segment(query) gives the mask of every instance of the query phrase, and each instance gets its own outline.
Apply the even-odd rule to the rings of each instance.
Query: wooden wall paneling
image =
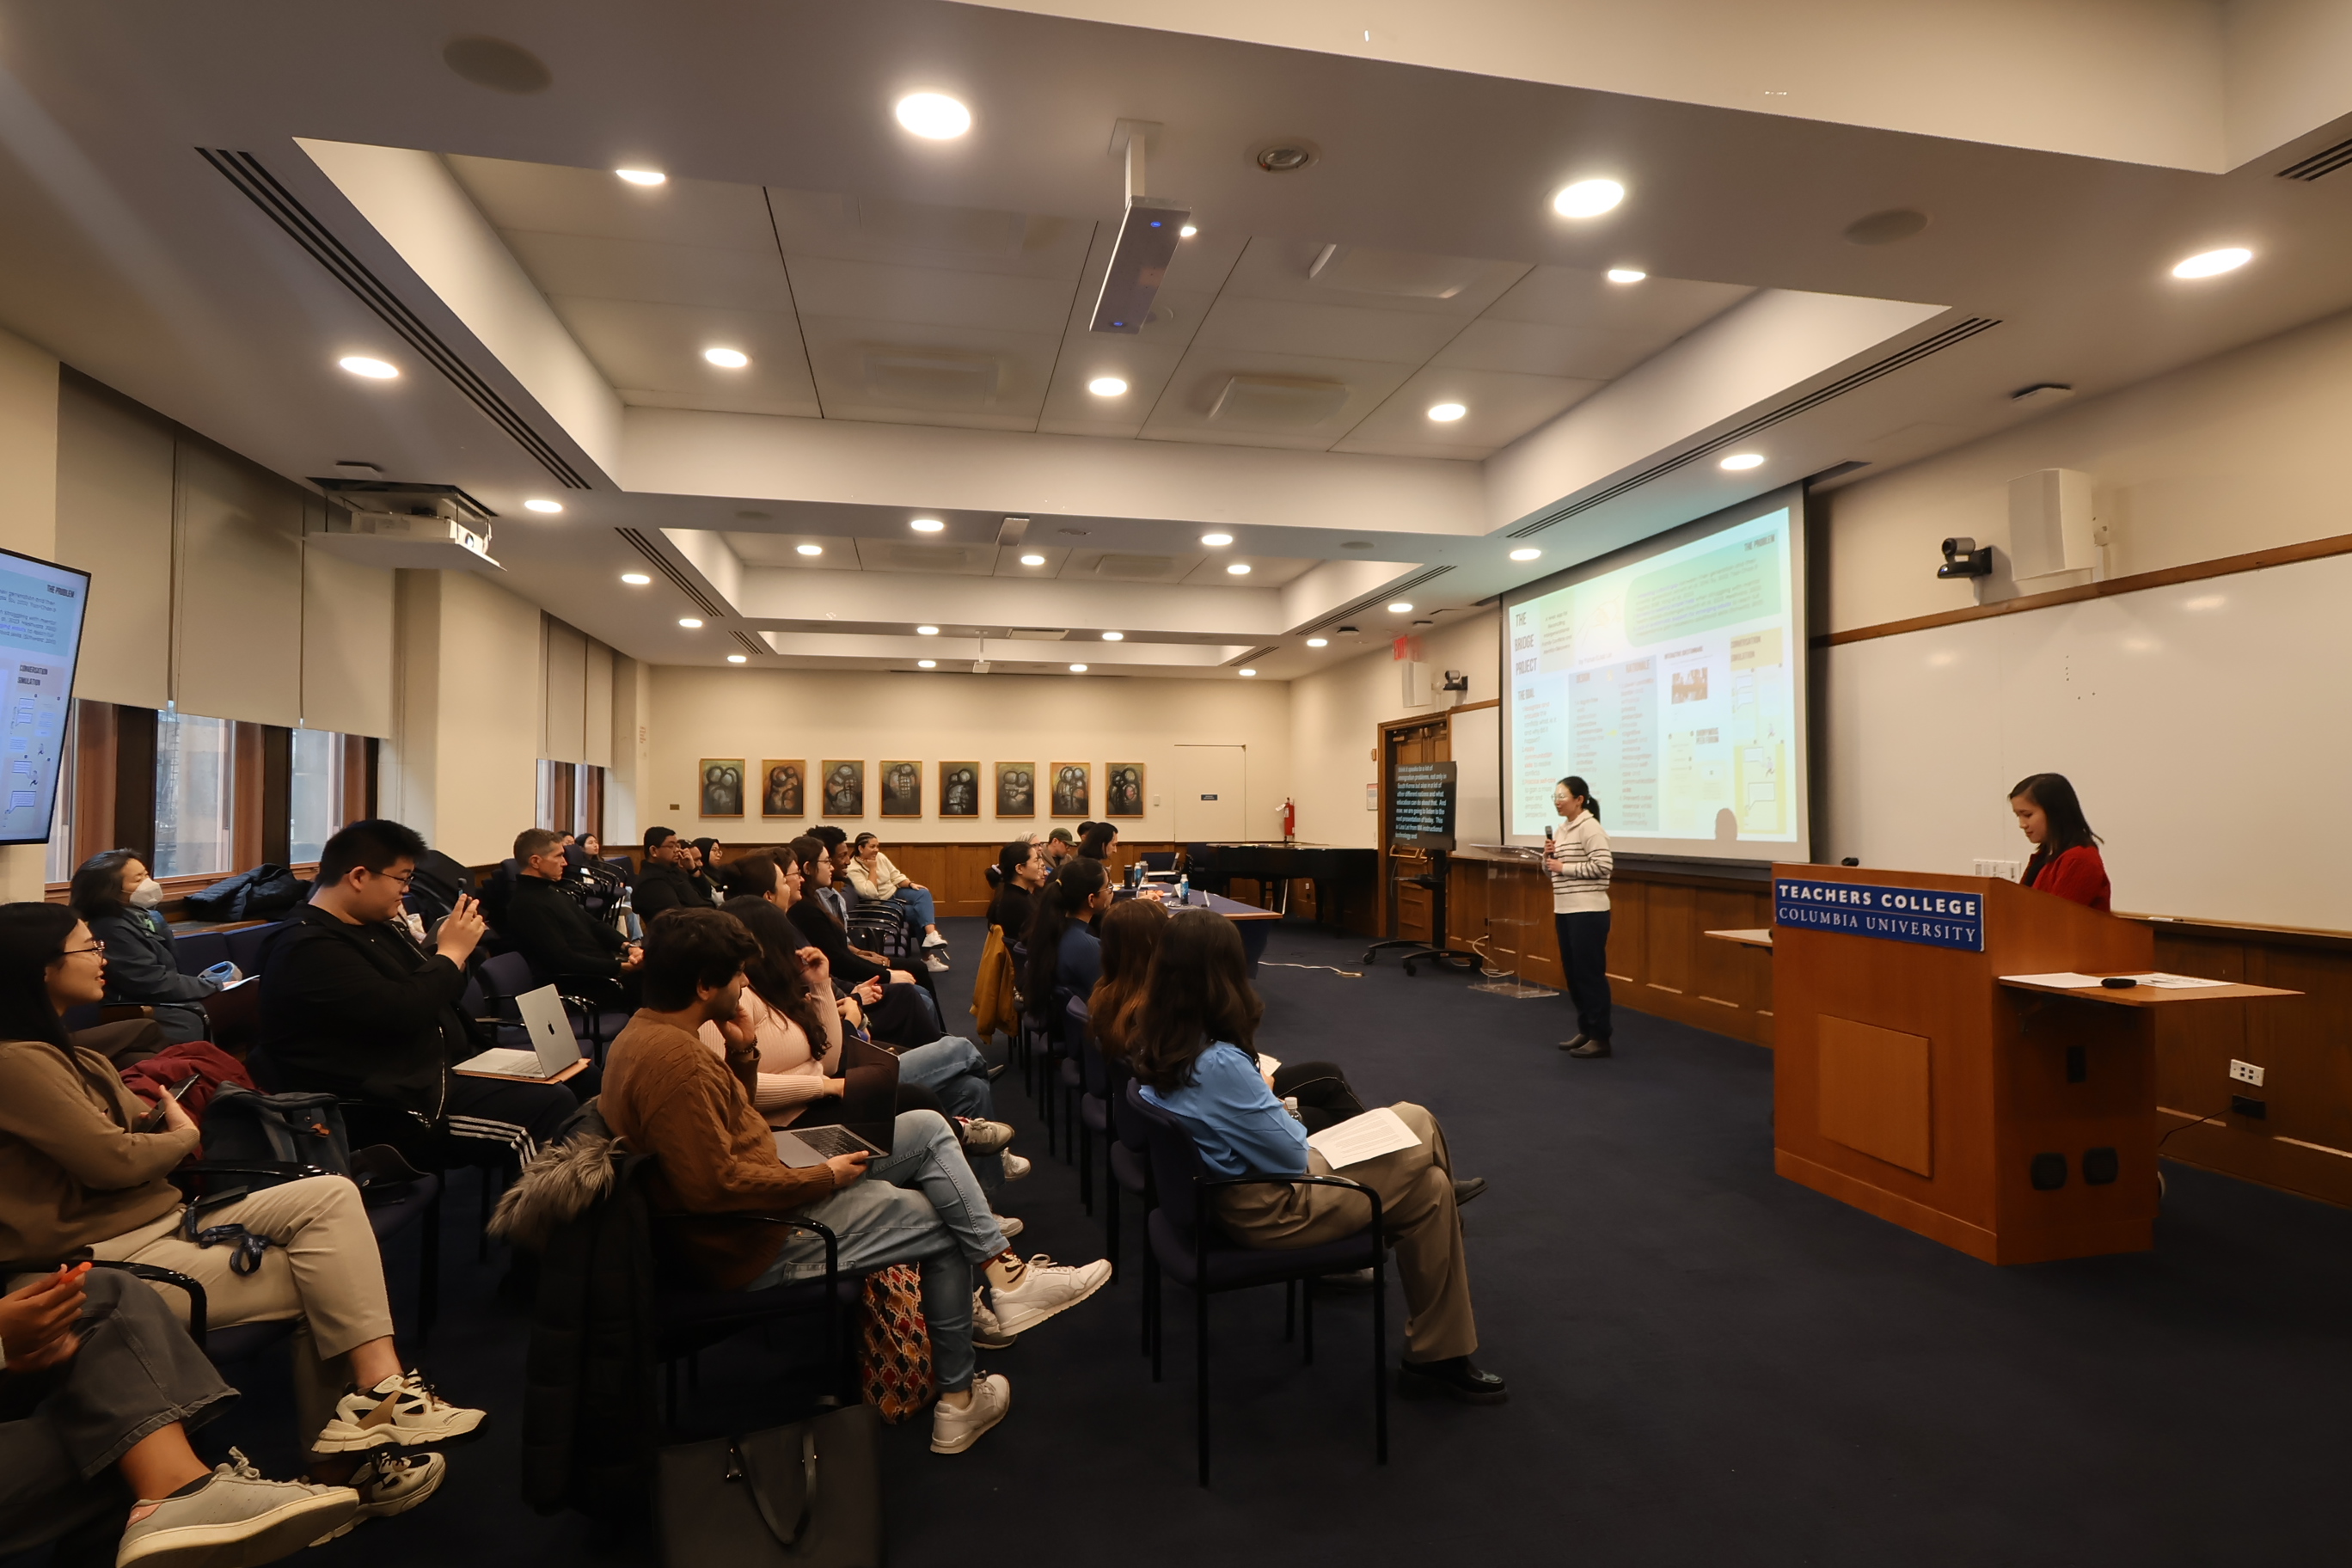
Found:
[[[1614,983],[1642,986],[1650,973],[1649,897],[1653,884],[1632,879],[1613,879],[1611,895],[1612,915],[1606,971]]]
[[[232,847],[232,871],[249,868],[263,862],[267,813],[265,725],[236,721],[231,731]]]
[[[2272,1138],[2291,1138],[2352,1152],[2352,1060],[2347,1060],[2346,1042],[2352,1039],[2352,954],[2299,946],[2256,948],[2248,954],[2248,977],[2252,983],[2302,991],[2306,994],[2275,1004],[2273,1009],[2248,1006],[2243,1058],[2265,1068],[2264,1086],[2242,1091],[2264,1099],[2269,1114],[2263,1127]]]
[[[290,813],[291,762],[291,728],[272,725],[261,726],[259,747],[262,773],[259,780],[260,842],[257,863],[286,865],[290,858],[291,828]]]
[[[76,701],[73,719],[75,752],[74,786],[69,829],[72,839],[72,860],[77,867],[92,856],[117,846],[115,813],[117,710],[112,704],[85,700]]]
[[[154,851],[155,773],[157,744],[157,711],[118,705],[115,709],[115,778],[112,847],[130,847],[152,866]]]
[[[1694,990],[1693,977],[1696,963],[1690,947],[1697,927],[1694,908],[1696,890],[1683,885],[1653,883],[1647,888],[1645,930],[1648,944],[1648,971],[1639,983],[1648,990],[1680,998],[1689,997]]]

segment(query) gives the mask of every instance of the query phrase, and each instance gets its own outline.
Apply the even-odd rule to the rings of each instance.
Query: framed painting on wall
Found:
[[[698,815],[703,817],[740,817],[743,814],[743,781],[745,763],[743,759],[703,759],[699,765],[700,778]]]
[[[828,761],[824,762],[823,795],[823,815],[829,817],[861,817],[866,815],[865,799],[865,769],[863,761]]]
[[[981,764],[977,762],[941,762],[940,766],[940,815],[943,817],[972,818],[980,816],[980,796]]]
[[[1035,816],[1034,764],[1031,763],[1000,763],[994,764],[996,816],[1000,817],[1032,817]]]
[[[885,817],[919,817],[922,816],[922,764],[914,761],[893,761],[886,759],[880,763],[881,816]]]
[[[1052,764],[1052,816],[1087,818],[1092,815],[1090,764],[1064,763]]]
[[[1146,763],[1106,763],[1106,796],[1105,814],[1108,818],[1139,818],[1144,816]]]
[[[799,818],[806,816],[804,760],[763,760],[761,767],[762,816],[772,818]]]

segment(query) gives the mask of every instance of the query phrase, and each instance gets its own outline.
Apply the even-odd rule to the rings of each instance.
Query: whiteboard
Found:
[[[1500,707],[1489,707],[1453,713],[1449,720],[1450,754],[1456,766],[1455,837],[1458,847],[1500,844],[1502,818]]]
[[[1831,647],[1816,658],[1827,792],[1820,859],[1857,857],[1864,866],[1969,874],[1977,858],[2022,860],[2030,852],[2007,805],[2006,790],[2032,772],[2062,772],[2074,782],[2092,826],[2102,835],[2116,910],[2228,921],[2341,930],[2352,928],[2351,715],[2344,695],[2352,667],[2352,556],[2338,556]]]

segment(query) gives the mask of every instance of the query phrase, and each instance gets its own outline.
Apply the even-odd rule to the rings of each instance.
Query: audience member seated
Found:
[[[1116,843],[1118,832],[1116,825],[1108,822],[1091,822],[1082,826],[1077,852],[1080,857],[1107,863],[1111,849]]]
[[[1076,855],[1076,847],[1075,837],[1069,828],[1055,826],[1045,836],[1042,845],[1050,870],[1058,868]]]
[[[1034,912],[1034,897],[1050,877],[1053,868],[1034,839],[1024,838],[1005,845],[998,858],[999,885],[986,917],[990,924],[1001,928],[1007,944],[1024,942]]]
[[[332,1093],[406,1112],[460,1146],[499,1145],[520,1164],[557,1134],[596,1085],[593,1067],[562,1085],[457,1076],[451,1068],[492,1045],[458,1005],[467,983],[466,964],[486,928],[473,900],[463,896],[435,933],[432,952],[419,945],[402,917],[404,892],[425,846],[420,836],[397,822],[369,818],[341,827],[323,847],[310,900],[263,944],[260,1046],[284,1088]]]
[[[555,833],[534,827],[517,836],[513,848],[518,878],[500,931],[508,942],[528,959],[535,973],[568,994],[597,1000],[617,999],[624,990],[624,976],[633,973],[638,961],[637,952],[617,930],[591,918],[577,897],[563,883],[571,866]]]
[[[1174,1115],[1192,1135],[1204,1165],[1216,1176],[1329,1174],[1328,1164],[1307,1145],[1307,1129],[1289,1114],[1257,1065],[1254,1038],[1264,1005],[1248,979],[1242,939],[1233,921],[1206,910],[1175,913],[1162,935],[1127,1036],[1129,1060],[1147,1099]],[[1407,1300],[1406,1352],[1398,1390],[1408,1397],[1443,1393],[1475,1403],[1502,1403],[1505,1381],[1471,1363],[1477,1344],[1449,1151],[1436,1120],[1419,1105],[1402,1102],[1391,1107],[1420,1140],[1414,1146],[1346,1167],[1346,1178],[1377,1191]],[[1345,1188],[1300,1184],[1218,1189],[1210,1205],[1226,1232],[1245,1247],[1303,1247],[1334,1242],[1360,1229],[1370,1219],[1369,1205]]]
[[[1033,844],[1024,837],[1005,846],[988,875],[994,890],[986,914],[987,934],[974,981],[971,1011],[982,1041],[998,1033],[1012,1037],[1020,1030],[1018,997],[1020,982],[1013,953],[1013,943],[1024,942],[1032,912],[1031,891],[1045,879],[1045,868]]]
[[[863,899],[893,901],[904,907],[924,932],[922,945],[927,949],[945,949],[947,941],[938,929],[934,900],[929,889],[905,876],[882,852],[878,836],[867,831],[857,836],[845,870],[850,887]],[[929,968],[941,972],[950,966],[943,952],[929,956]]]
[[[169,930],[159,911],[163,891],[137,855],[130,849],[111,849],[89,858],[77,871],[68,889],[68,903],[90,926],[94,936],[108,949],[106,1005],[147,1006],[167,1042],[179,1043],[210,1038],[210,1024],[200,1000],[222,988],[221,979],[181,973]]]
[[[362,1456],[380,1444],[404,1447],[445,1442],[475,1430],[484,1413],[449,1405],[398,1360],[380,1258],[357,1185],[341,1174],[289,1181],[201,1210],[201,1227],[191,1239],[183,1194],[166,1177],[201,1147],[195,1123],[168,1095],[152,1107],[129,1091],[105,1058],[69,1045],[59,1016],[103,994],[105,959],[84,923],[65,906],[21,903],[0,906],[0,1275],[15,1276],[78,1256],[156,1265],[191,1276],[205,1288],[211,1328],[287,1319],[297,1322],[291,1344],[300,1433],[313,1456]],[[364,1498],[384,1475],[371,1468],[352,1475]],[[148,1131],[151,1110],[161,1110],[161,1127]]]
[[[1023,979],[1023,995],[1032,1012],[1051,1019],[1070,997],[1089,995],[1100,975],[1100,942],[1088,927],[1093,916],[1108,908],[1115,896],[1101,862],[1073,858],[1056,870],[1035,898],[1027,940],[1028,962]]]
[[[721,866],[723,856],[719,842],[711,837],[691,840],[688,847],[690,851],[686,866],[689,878],[702,896],[706,904],[715,907],[724,900],[725,877]]]
[[[186,1431],[220,1415],[236,1396],[175,1321],[158,1292],[128,1274],[83,1263],[37,1275],[0,1302],[0,1556],[27,1550],[85,1520],[123,1520],[117,1568],[255,1568],[343,1532],[361,1521],[413,1508],[436,1489],[446,1461],[432,1453],[396,1460],[400,1487],[373,1487],[372,1501],[351,1486],[268,1481],[233,1451],[231,1461],[210,1470],[194,1456]]]
[[[796,1171],[778,1158],[770,1128],[752,1102],[760,1058],[754,1029],[743,1016],[744,966],[760,957],[760,945],[740,921],[717,910],[667,912],[648,927],[642,982],[646,1004],[614,1043],[600,1109],[615,1133],[656,1159],[651,1188],[656,1212],[668,1215],[684,1258],[708,1289],[751,1291],[823,1274],[825,1255],[820,1237],[766,1226],[697,1222],[696,1215],[785,1215],[823,1224],[837,1235],[839,1268],[858,1274],[903,1261],[919,1263],[939,1394],[931,1435],[934,1452],[963,1452],[1010,1411],[1010,1383],[1001,1375],[976,1376],[972,1267],[982,1266],[999,1332],[992,1348],[1093,1294],[1109,1276],[1107,1261],[1076,1268],[1021,1260],[1010,1250],[943,1118],[931,1111],[906,1111],[895,1120],[891,1155],[872,1164],[859,1152]],[[719,1026],[726,1055],[715,1057],[699,1037],[706,1023]]]
[[[797,893],[787,912],[808,942],[824,954],[835,983],[857,989],[876,1039],[896,1046],[927,1045],[943,1032],[934,999],[909,972],[891,968],[882,956],[850,946],[843,918],[824,898],[830,889],[831,862],[822,845],[812,837],[802,837],[787,847],[800,873]],[[747,872],[742,886],[752,896],[770,897],[757,872]],[[864,989],[871,984],[882,987],[870,1000]]]
[[[650,922],[656,915],[673,908],[709,907],[708,893],[698,890],[685,866],[693,847],[669,826],[648,827],[644,837],[645,858],[634,884],[632,909],[642,922]]]

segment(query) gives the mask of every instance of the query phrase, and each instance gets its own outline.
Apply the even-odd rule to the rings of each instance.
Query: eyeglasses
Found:
[[[412,884],[414,873],[403,874],[395,873],[389,870],[371,871],[369,874],[395,881],[405,889]]]
[[[104,953],[107,945],[100,940],[93,938],[90,945],[83,948],[65,949],[60,951],[59,957],[78,955],[87,953]]]

